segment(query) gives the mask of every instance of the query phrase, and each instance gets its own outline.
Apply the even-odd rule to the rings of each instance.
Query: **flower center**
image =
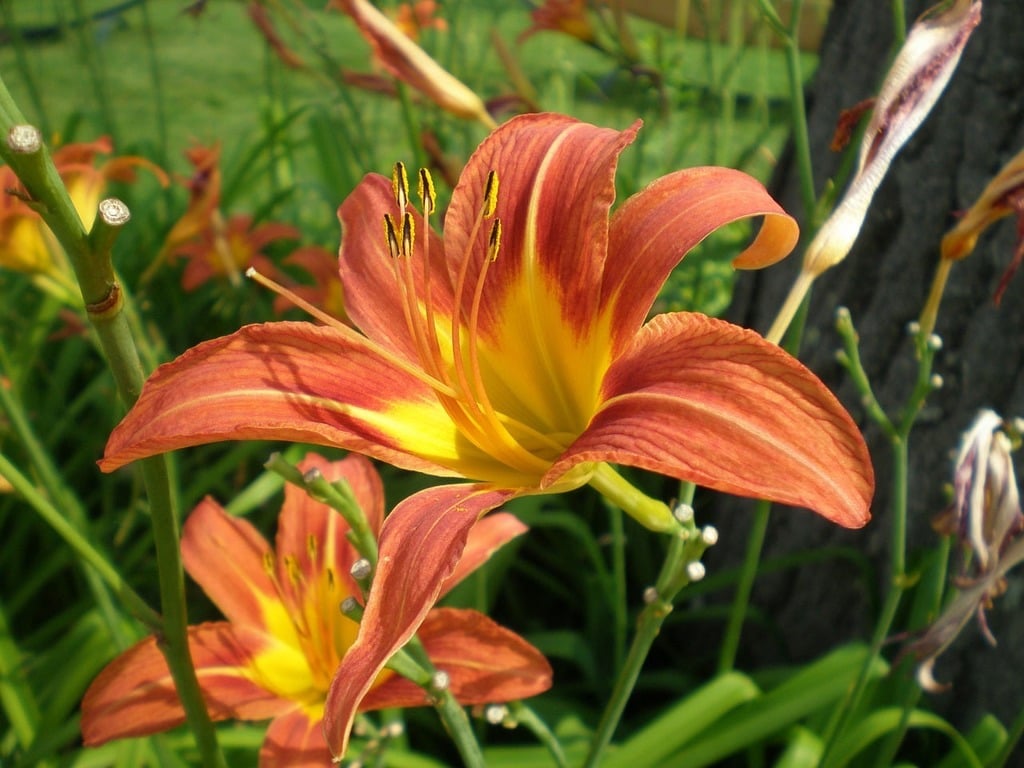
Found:
[[[403,302],[403,313],[419,364],[432,380],[436,395],[462,435],[477,448],[506,465],[531,476],[541,476],[565,447],[548,435],[496,408],[487,388],[481,365],[479,324],[483,293],[488,271],[500,254],[502,223],[496,214],[499,180],[495,171],[488,174],[480,207],[453,275],[441,261],[447,255],[430,252],[430,216],[435,212],[436,200],[432,178],[426,169],[419,170],[417,189],[421,204],[419,248],[417,252],[416,216],[411,209],[406,167],[398,162],[393,169],[392,184],[399,214],[384,214],[384,235]],[[439,310],[433,281],[445,277],[451,280],[453,292],[449,318]],[[475,255],[480,263],[475,279],[469,278]],[[418,271],[413,259],[423,259]]]

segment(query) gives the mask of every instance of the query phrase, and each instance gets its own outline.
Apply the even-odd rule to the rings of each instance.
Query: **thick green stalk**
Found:
[[[124,297],[114,272],[109,249],[112,241],[101,224],[93,239],[87,234],[46,148],[38,144],[38,132],[24,125],[24,119],[0,78],[0,137],[0,155],[23,182],[41,215],[67,253],[80,286],[85,307],[105,353],[122,401],[129,407],[137,397],[145,377],[124,311]],[[181,562],[178,525],[166,457],[142,461],[142,472],[149,499],[160,584],[163,630],[159,639],[204,766],[225,766],[200,690],[188,646],[183,570]]]
[[[686,567],[700,558],[707,545],[691,520],[681,524],[671,538],[655,587],[645,595],[646,604],[639,617],[637,630],[624,664],[618,675],[610,697],[591,741],[584,768],[593,768],[599,764],[612,738],[634,689],[649,652],[665,620],[672,610],[674,600],[680,590],[691,581]],[[694,486],[687,483],[679,501],[686,506],[693,500]]]

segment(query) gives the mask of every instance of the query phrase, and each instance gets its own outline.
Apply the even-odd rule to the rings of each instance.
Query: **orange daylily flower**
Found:
[[[222,183],[220,167],[220,143],[209,146],[196,145],[185,152],[186,156],[195,169],[192,175],[183,182],[189,192],[189,201],[185,212],[172,227],[154,264],[159,266],[169,255],[188,259],[182,278],[182,287],[188,292],[216,277],[225,277],[240,283],[242,273],[250,266],[266,274],[277,274],[277,269],[261,251],[271,243],[283,239],[298,240],[302,234],[295,228],[284,223],[268,222],[253,226],[252,217],[246,214],[236,214],[225,220],[220,207]]]
[[[27,202],[27,193],[21,191],[21,185],[11,168],[0,168],[0,212],[0,266],[39,276],[66,290],[69,298],[77,294],[74,279],[61,247],[40,217]],[[142,167],[152,172],[161,184],[166,186],[168,180],[165,172],[145,158],[134,156],[115,157],[97,166],[97,156],[112,154],[113,148],[110,139],[103,137],[93,142],[68,144],[56,150],[52,159],[86,231],[91,229],[108,181],[132,182],[136,169]]]
[[[402,562],[414,550],[420,568],[379,567],[357,642],[342,665],[327,713],[330,743],[336,755],[344,752],[351,716],[383,663],[416,630],[479,516],[517,494],[562,492],[588,483],[612,496],[621,481],[607,462],[637,466],[730,493],[806,507],[849,528],[865,525],[875,480],[860,431],[830,391],[797,360],[752,332],[699,314],[671,312],[644,322],[662,284],[683,255],[726,222],[764,215],[758,238],[733,263],[740,268],[760,268],[784,257],[798,240],[797,225],[751,176],[723,167],[671,172],[624,202],[611,216],[616,160],[640,126],[617,132],[548,113],[514,117],[486,139],[466,164],[446,215],[443,239],[430,225],[434,202],[428,173],[419,175],[423,213],[413,213],[401,167],[393,181],[371,173],[339,208],[343,231],[340,262],[348,315],[364,335],[342,324],[278,323],[248,326],[228,336],[201,344],[153,373],[136,405],[112,434],[100,467],[107,471],[155,453],[227,439],[276,439],[343,446],[407,469],[479,481],[430,489],[399,505],[383,526],[380,548]],[[650,528],[672,531],[676,524],[664,504],[628,510]],[[400,607],[375,598],[378,590],[407,595]],[[433,503],[412,503],[425,494]]]
[[[426,29],[435,29],[443,32],[448,29],[447,21],[443,18],[437,16],[438,6],[436,0],[413,0],[415,1],[402,3],[397,7],[394,19],[395,26],[413,41],[418,40],[420,33]]]
[[[226,277],[239,282],[241,274],[251,266],[265,274],[276,274],[277,268],[262,252],[265,247],[278,240],[298,240],[302,235],[294,226],[278,222],[266,222],[254,226],[250,215],[237,213],[224,223],[217,210],[211,220],[211,225],[200,237],[176,248],[173,254],[188,260],[182,276],[182,288],[190,292],[213,278]]]
[[[532,25],[518,36],[518,42],[522,42],[531,36],[542,31],[555,31],[564,33],[585,42],[595,41],[596,33],[588,15],[588,0],[545,0],[542,4],[531,11]]]
[[[328,6],[342,11],[354,20],[363,36],[372,46],[377,59],[390,74],[426,96],[441,108],[459,117],[478,120],[490,128],[496,127],[483,101],[467,86],[446,70],[405,34],[390,19],[367,0],[330,0]]]
[[[321,726],[326,692],[340,661],[355,639],[358,625],[338,611],[342,600],[362,594],[349,571],[359,556],[346,538],[347,526],[340,514],[292,486],[287,486],[274,550],[249,522],[232,516],[208,498],[191,513],[184,527],[181,550],[186,568],[228,619],[189,627],[189,641],[204,699],[213,719],[272,720],[260,753],[259,766],[326,766],[331,759]],[[521,638],[474,610],[441,609],[430,612],[419,635],[434,665],[449,674],[451,692],[461,703],[482,703],[520,699],[548,689],[552,671],[543,656]],[[185,717],[155,638],[149,637],[119,656],[97,676],[82,702],[82,730],[85,743],[92,747],[113,739],[150,734],[181,725]],[[318,468],[329,481],[346,480],[376,533],[385,513],[380,478],[368,460],[355,454],[335,463],[311,453],[299,466],[305,471]],[[514,516],[503,513],[475,533],[447,589],[484,562],[494,550],[526,530]],[[362,710],[429,705],[424,689],[388,671],[376,677]]]

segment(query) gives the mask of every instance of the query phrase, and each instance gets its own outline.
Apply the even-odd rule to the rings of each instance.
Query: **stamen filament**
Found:
[[[354,329],[316,307],[275,281],[261,274],[254,268],[250,267],[245,272],[246,276],[266,288],[289,300],[297,307],[342,335],[351,343],[371,350],[396,368],[425,384],[432,389],[440,396],[457,397],[457,391],[447,384],[429,375],[421,368],[411,364],[359,333]]]

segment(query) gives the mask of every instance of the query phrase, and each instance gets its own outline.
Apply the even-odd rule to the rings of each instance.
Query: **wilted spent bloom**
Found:
[[[982,0],[956,0],[951,4],[942,4],[925,13],[916,21],[884,80],[861,144],[857,172],[842,200],[807,249],[804,262],[804,271],[816,277],[845,258],[859,233],[871,201],[896,155],[928,115],[949,81],[971,34],[980,21]]]
[[[933,668],[937,657],[950,645],[972,616],[976,615],[983,635],[992,645],[996,642],[987,625],[985,611],[1006,589],[1005,573],[1024,559],[1024,521],[1011,453],[1014,447],[1003,421],[993,410],[982,410],[963,438],[954,469],[954,497],[950,507],[940,515],[934,526],[941,532],[958,538],[965,554],[961,571],[954,581],[961,591],[943,613],[907,650],[919,658],[918,680],[924,689],[935,692],[948,687],[934,681]],[[1015,423],[1008,431],[1019,434],[1021,425]]]
[[[1022,150],[991,180],[982,193],[954,227],[944,237],[941,244],[942,258],[946,260],[960,260],[972,253],[980,234],[992,224],[1006,216],[1015,215],[1017,219],[1017,246],[1010,264],[1001,278],[993,299],[998,303],[1008,284],[1024,257],[1024,150]]]
[[[377,60],[390,74],[418,91],[444,110],[461,118],[478,120],[491,129],[496,126],[484,103],[476,93],[444,68],[411,39],[390,19],[367,0],[330,0],[327,7],[338,9],[353,19],[362,35],[372,46]]]

